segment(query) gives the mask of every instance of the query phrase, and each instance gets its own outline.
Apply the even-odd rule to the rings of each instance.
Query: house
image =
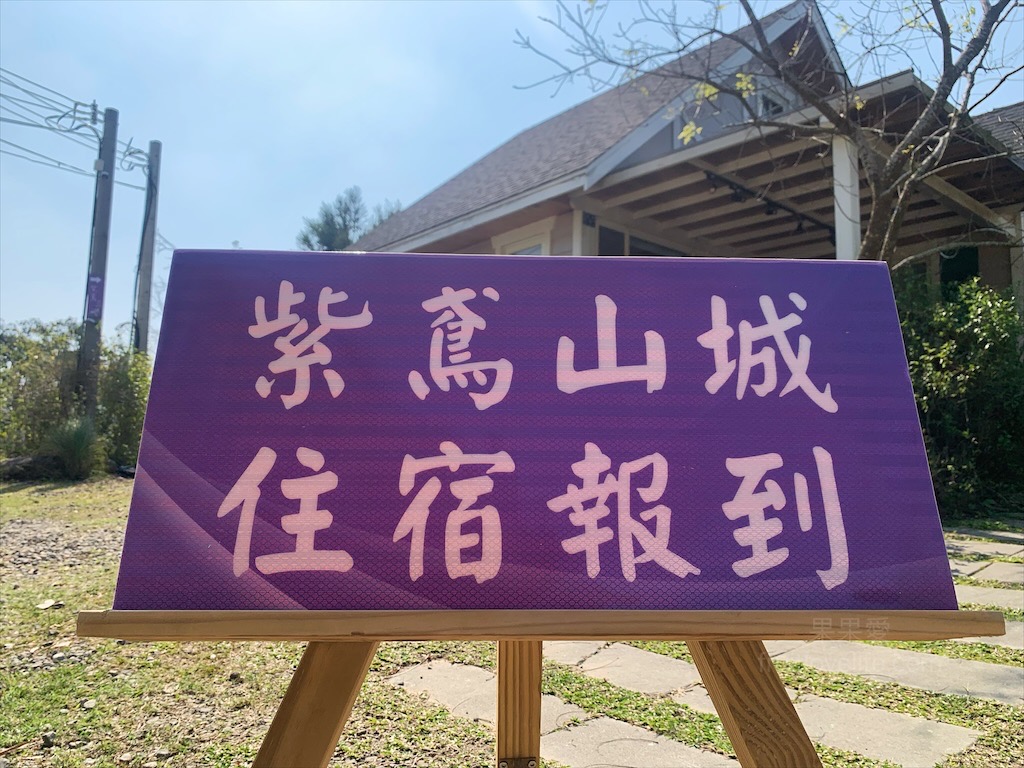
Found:
[[[783,127],[752,127],[739,100],[728,96],[701,103],[700,130],[687,141],[678,137],[697,103],[691,82],[659,72],[608,90],[517,135],[354,243],[352,250],[500,254],[772,257],[834,259],[855,259],[870,207],[868,189],[851,143],[838,136],[829,143],[797,136]],[[978,117],[951,142],[941,171],[927,180],[911,200],[894,259],[931,272],[935,280],[958,279],[973,273],[995,287],[1022,286],[1024,271],[1019,245],[1024,227],[1024,106],[1024,102]],[[846,75],[814,0],[798,0],[761,20],[769,42],[788,51],[799,38],[803,71],[829,93],[844,91]],[[917,116],[930,91],[909,71],[855,88],[862,118],[897,132]],[[749,63],[750,53],[735,41],[722,38],[667,65],[683,73],[736,72]],[[779,123],[804,124],[822,117],[798,98],[777,88],[757,88],[751,108]],[[750,27],[736,34],[751,36]]]

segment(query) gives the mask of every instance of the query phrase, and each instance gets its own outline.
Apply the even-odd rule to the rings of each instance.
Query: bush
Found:
[[[51,432],[78,411],[72,395],[80,327],[71,320],[48,323],[31,320],[13,325],[0,325],[0,457],[28,456],[38,452]]]
[[[941,290],[927,284],[923,278],[897,275],[894,280],[909,364],[938,501],[943,515],[961,516],[1015,511],[1024,495],[1024,363],[1020,347],[1024,334],[1024,322],[1012,296],[982,286],[977,279]]]
[[[101,444],[91,421],[86,418],[76,417],[63,423],[53,430],[48,439],[46,447],[58,460],[63,470],[64,478],[71,480],[82,480],[87,478],[100,463],[102,454]]]
[[[0,327],[0,459],[54,454],[66,460],[59,463],[76,477],[87,475],[94,463],[105,459],[117,466],[135,464],[148,394],[150,367],[147,355],[136,353],[124,339],[124,334],[101,348],[95,424],[83,422],[83,405],[74,393],[80,326],[70,320],[47,323],[35,320]]]
[[[117,466],[135,465],[137,458],[149,388],[151,371],[148,357],[135,351],[122,337],[103,349],[98,389],[97,426],[106,444],[108,458]]]

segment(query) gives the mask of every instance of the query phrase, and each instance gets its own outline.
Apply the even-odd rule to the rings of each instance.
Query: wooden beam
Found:
[[[77,632],[82,636],[120,638],[136,641],[173,640],[306,640],[333,641],[432,640],[705,639],[879,639],[910,640],[999,635],[1006,633],[1002,613],[949,610],[845,611],[621,611],[470,610],[336,611],[287,610],[181,611],[112,610],[79,612]]]
[[[689,214],[660,222],[662,226],[671,227],[682,227],[700,229],[700,222],[717,218],[742,209],[747,206],[758,204],[759,200],[755,198],[741,203],[731,203],[714,209],[710,209],[697,214]],[[726,183],[732,182],[745,188],[757,191],[758,179],[752,180],[745,180],[740,177],[731,177],[702,161],[693,161],[694,165],[702,169],[717,175]],[[809,218],[820,218],[809,211],[791,203],[786,204],[793,209],[796,214]],[[680,210],[692,207],[696,204],[690,204],[680,207]],[[801,174],[807,171],[801,170]]]
[[[734,641],[687,642],[691,655],[732,743],[740,764],[744,768],[821,768],[821,763],[809,738],[762,642],[756,640]]]
[[[688,173],[642,188],[610,197],[601,201],[606,205],[613,207],[621,206],[696,183],[705,178],[704,171]],[[591,191],[590,196],[599,198]]]
[[[327,766],[337,745],[342,730],[350,715],[377,647],[377,642],[310,642],[305,651],[254,762],[254,768],[274,768],[280,766]]]
[[[1000,230],[1011,237],[1016,233],[1013,222],[999,214],[975,198],[967,194],[936,174],[931,174],[922,180],[923,186],[927,188],[928,193],[951,210],[970,220],[978,221]],[[881,157],[888,158],[894,150],[879,138],[872,142],[872,149]]]
[[[542,641],[499,641],[498,646],[497,736],[496,748],[497,766],[508,768],[521,765],[528,766],[531,759],[535,768],[540,766]]]
[[[701,170],[683,174],[676,178],[668,179],[643,188],[634,190],[609,197],[602,200],[606,205],[615,207],[622,206],[701,182],[705,177],[705,170],[713,170],[717,173],[730,173],[750,167],[772,159],[780,159],[802,152],[807,148],[808,141],[798,139],[792,142],[793,148],[784,147],[768,149],[752,155],[742,156],[721,165],[705,162],[700,163]],[[764,174],[748,184],[758,184],[774,180],[779,180],[820,170],[806,168],[801,162],[795,162],[790,168],[778,169],[768,174]],[[638,215],[655,215],[649,212],[637,211]],[[600,195],[592,191],[587,194],[600,199]],[[599,192],[610,189],[604,186]]]
[[[947,181],[937,176],[929,176],[924,180],[924,184],[938,200],[957,213],[969,219],[975,219],[989,226],[994,227],[1011,236],[1014,232],[1013,224],[1007,219],[976,199],[958,189]]]

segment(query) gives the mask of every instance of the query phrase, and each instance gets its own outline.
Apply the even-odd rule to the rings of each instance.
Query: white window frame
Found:
[[[551,255],[551,240],[556,216],[552,216],[492,237],[491,242],[495,254],[510,255],[520,251],[540,246],[540,254],[521,254],[525,255]]]

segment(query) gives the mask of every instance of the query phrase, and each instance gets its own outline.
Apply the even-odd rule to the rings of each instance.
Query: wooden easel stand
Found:
[[[621,640],[640,639],[685,640],[743,768],[820,768],[820,762],[764,646],[764,639],[878,639],[917,640],[1005,634],[1003,615],[996,612],[926,611],[513,611],[101,611],[79,613],[77,634],[140,641],[171,640],[310,640],[253,765],[257,768],[327,767],[380,642],[398,640],[498,640],[498,670],[496,763],[499,768],[540,768],[542,640]]]

